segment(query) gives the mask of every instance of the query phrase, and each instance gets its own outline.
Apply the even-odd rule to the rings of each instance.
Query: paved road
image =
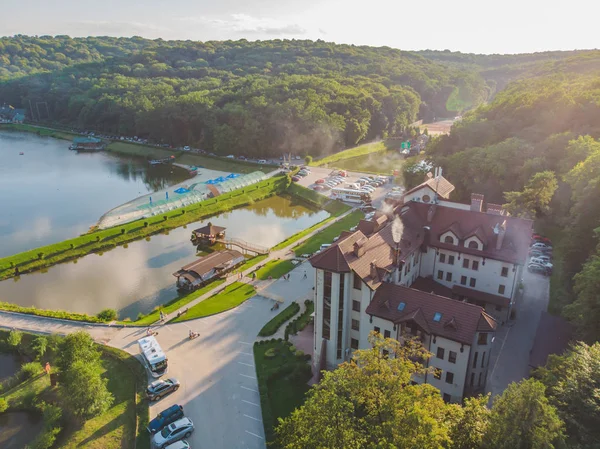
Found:
[[[490,363],[491,370],[486,387],[486,392],[491,392],[495,396],[502,393],[511,382],[517,382],[529,375],[529,358],[542,310],[547,310],[549,295],[549,283],[548,278],[525,271],[524,276],[525,289],[522,301],[516,305],[516,320],[502,327],[497,333],[495,345]]]

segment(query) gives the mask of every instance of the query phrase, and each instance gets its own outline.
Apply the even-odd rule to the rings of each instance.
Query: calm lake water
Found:
[[[33,441],[41,430],[43,423],[40,416],[32,413],[19,411],[20,412],[9,412],[0,414],[0,447],[3,449],[21,449]]]
[[[173,273],[196,258],[196,249],[190,242],[191,230],[203,225],[210,221],[214,224],[226,227],[227,236],[238,238],[264,246],[270,247],[299,231],[311,226],[329,216],[326,211],[314,211],[285,197],[271,197],[250,206],[212,217],[203,221],[170,231],[169,235],[153,235],[150,241],[143,240],[128,244],[128,248],[119,247],[101,255],[92,254],[77,261],[53,266],[46,272],[38,272],[0,282],[0,301],[6,301],[28,306],[34,305],[39,308],[60,309],[94,314],[106,308],[118,309],[121,318],[135,318],[140,312],[145,313],[177,296]]]
[[[9,255],[76,236],[87,231],[107,211],[138,196],[161,189],[185,180],[189,176],[186,170],[167,166],[151,167],[142,160],[122,157],[106,153],[79,153],[68,150],[69,142],[48,137],[41,137],[31,133],[0,131],[0,203],[2,207],[0,215],[0,257]]]

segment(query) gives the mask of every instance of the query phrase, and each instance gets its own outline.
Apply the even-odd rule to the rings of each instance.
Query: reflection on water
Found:
[[[0,353],[0,382],[14,375],[19,369],[19,361],[17,356],[10,354]]]
[[[30,133],[0,132],[0,203],[2,207],[0,218],[0,257],[5,256],[76,236],[86,231],[107,211],[138,196],[181,182],[189,176],[185,170],[167,166],[151,167],[141,159],[124,158],[107,153],[77,153],[67,149],[69,142],[48,137],[44,138]]]
[[[43,423],[39,415],[33,413],[20,411],[14,412],[0,413],[0,448],[5,449],[22,449],[36,438],[42,427]]]
[[[225,213],[188,226],[170,231],[169,235],[152,236],[150,242],[143,240],[129,244],[127,248],[120,247],[101,255],[89,255],[73,263],[60,264],[51,268],[45,273],[39,272],[0,282],[0,301],[7,301],[29,306],[34,305],[39,308],[60,309],[94,314],[105,308],[120,309],[120,316],[135,318],[139,312],[145,313],[176,296],[175,281],[172,273],[195,259],[195,249],[190,240],[191,230],[201,226],[209,221],[227,228],[227,236],[238,238],[264,246],[273,246],[291,235],[328,217],[328,212],[311,210],[302,205],[296,204],[289,198],[272,197],[244,208]]]

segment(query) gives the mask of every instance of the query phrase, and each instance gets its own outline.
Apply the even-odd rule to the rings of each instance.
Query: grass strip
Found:
[[[312,318],[311,316],[314,311],[314,302],[307,299],[305,302],[306,309],[301,315],[292,321],[288,323],[285,329],[285,336],[284,338],[287,342],[289,335],[294,335],[305,328],[308,325]]]
[[[255,272],[259,280],[265,280],[270,278],[277,279],[286,274],[290,271],[295,268],[296,264],[293,264],[291,260],[274,260],[269,262]]]
[[[259,332],[258,336],[270,336],[276,333],[279,328],[287,321],[299,312],[300,308],[299,303],[293,302],[287,307],[268,322],[263,327]]]
[[[340,235],[342,231],[347,230],[357,225],[364,215],[360,210],[355,210],[344,218],[330,225],[307,240],[294,249],[295,254],[299,256],[303,254],[312,254],[318,250],[322,244],[331,243],[336,236]]]
[[[172,313],[213,289],[225,282],[225,279],[217,279],[201,288],[181,297],[178,297],[167,303],[158,307],[149,314],[138,317],[138,319],[132,322],[126,322],[124,323],[142,326],[150,325],[159,320],[160,318],[160,311],[166,314]]]
[[[214,198],[168,212],[162,215],[140,220],[100,231],[96,231],[88,234],[0,259],[0,281],[14,276],[17,267],[20,274],[51,266],[58,263],[76,259],[91,253],[99,253],[112,249],[119,245],[173,229],[192,222],[264,199],[282,191],[289,185],[289,178],[285,176],[278,176],[241,189],[236,190]]]
[[[317,166],[329,165],[341,160],[352,158],[382,151],[384,151],[390,147],[383,140],[378,142],[370,143],[365,144],[330,155],[318,160],[314,160],[310,165]]]
[[[20,306],[12,303],[4,302],[0,302],[0,310],[29,314],[38,316],[62,319],[95,323],[102,323],[104,321],[96,317],[87,314],[77,313],[59,310],[55,310],[39,309],[33,306],[29,307]]]
[[[40,136],[47,137],[51,137],[59,139],[67,140],[71,140],[75,137],[79,136],[79,134],[61,130],[49,128],[39,127],[26,124],[0,124],[0,130],[10,130],[17,131],[34,133]]]
[[[300,352],[296,353],[291,351],[291,343],[285,342],[281,339],[272,339],[254,343],[254,355],[265,435],[267,443],[272,443],[274,439],[274,429],[278,418],[284,418],[290,415],[292,411],[304,403],[306,392],[311,388],[306,384],[312,375],[310,366],[307,362],[311,357]],[[271,448],[277,448],[277,444],[267,444]]]
[[[238,282],[234,282],[228,286],[221,292],[201,302],[190,308],[187,313],[171,321],[172,322],[180,322],[212,315],[226,311],[238,306],[256,294],[254,287],[248,284]]]

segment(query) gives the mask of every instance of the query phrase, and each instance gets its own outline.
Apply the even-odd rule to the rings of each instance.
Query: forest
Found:
[[[138,136],[173,145],[191,145],[220,154],[243,154],[249,156],[270,156],[289,151],[317,156],[378,138],[401,135],[414,120],[450,116],[488,100],[492,93],[484,78],[470,68],[450,67],[416,54],[385,47],[378,48],[296,40],[202,42],[150,40],[139,38],[92,37],[71,39],[67,36],[15,37],[0,38],[0,101],[27,109],[30,120],[100,131],[108,134]]]

